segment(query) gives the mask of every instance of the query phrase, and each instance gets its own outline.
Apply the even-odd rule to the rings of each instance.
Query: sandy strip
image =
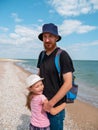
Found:
[[[0,62],[0,130],[28,130],[28,127],[30,119],[30,112],[25,107],[25,100],[26,102],[25,94],[27,94],[26,86],[25,81],[26,77],[30,74],[26,71],[25,71],[21,68],[15,65],[14,65],[13,61],[4,61]],[[74,101],[76,102],[73,104],[68,104],[66,110],[67,110],[66,119],[64,123],[65,124],[64,129],[65,130],[98,130],[98,108],[96,108],[92,106],[89,104],[78,101]]]
[[[66,130],[98,130],[98,108],[96,108],[93,106],[87,103],[78,101],[77,99],[74,104],[71,104],[67,105],[67,116],[68,120],[65,120],[65,127],[67,123],[67,128]],[[70,123],[69,121],[70,119]],[[68,128],[69,126],[69,129]]]
[[[26,86],[24,81],[29,74],[30,73],[27,73],[18,67],[13,64],[13,62],[0,62],[0,130],[28,130],[28,126],[30,117],[30,112],[26,109],[25,105],[26,97],[25,99],[25,94],[27,94]]]

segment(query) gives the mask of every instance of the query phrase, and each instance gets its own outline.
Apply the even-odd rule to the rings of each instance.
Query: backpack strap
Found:
[[[60,71],[61,73],[60,68],[60,55],[62,51],[62,49],[58,49],[58,50],[55,57],[55,65],[58,72],[60,78]]]
[[[55,64],[57,71],[60,77],[60,71],[61,73],[60,68],[60,55],[63,50],[62,49],[58,49],[58,50],[55,57]],[[41,64],[44,57],[45,53],[45,51],[42,51],[41,56],[40,62]]]
[[[40,59],[41,57],[40,61],[40,65],[42,63],[45,53],[44,49],[41,54],[41,55]]]
[[[72,88],[67,92],[65,96],[66,102],[67,103],[74,103],[75,98],[76,100],[78,90],[78,86],[79,85],[75,84],[74,79],[75,81],[75,77],[76,76],[72,75]],[[58,72],[59,77],[61,80],[61,76],[60,63],[60,55],[63,50],[61,49],[59,49],[56,54],[55,59],[55,65]]]

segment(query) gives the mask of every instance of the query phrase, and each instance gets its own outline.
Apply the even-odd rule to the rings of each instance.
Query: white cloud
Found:
[[[11,33],[10,34],[10,38],[15,39],[20,38],[19,34]]]
[[[34,27],[29,27],[18,25],[16,25],[15,28],[16,29],[12,32],[8,34],[4,34],[0,35],[0,44],[29,44],[36,43],[36,42],[38,38],[37,38],[39,31],[40,27],[39,29],[39,26],[36,26],[36,28]]]
[[[63,35],[68,35],[75,32],[76,33],[81,34],[82,33],[86,33],[93,30],[97,29],[95,26],[85,25],[80,21],[76,20],[67,20],[63,21],[62,25],[59,26],[60,33]]]
[[[43,19],[37,19],[39,20],[37,21],[42,23],[43,21]]]
[[[20,35],[21,36],[28,37],[26,36],[33,37],[36,32],[36,31],[30,28],[25,26],[17,25],[15,28],[15,33]]]
[[[1,27],[0,25],[0,30],[4,32],[7,32],[9,29],[6,27]]]
[[[98,46],[98,40],[89,43],[82,43],[82,44],[80,43],[80,44],[77,44],[80,48],[82,47]],[[80,47],[80,46],[82,46]]]
[[[49,13],[52,14],[55,12],[53,10],[49,10]]]
[[[34,26],[30,27],[20,25],[16,25],[14,31],[8,34],[5,33],[5,34],[0,35],[0,43],[2,44],[6,43],[4,44],[28,44],[28,43],[30,44],[38,42],[37,39],[38,41],[38,35],[41,30],[41,27],[33,25]],[[62,23],[63,24],[59,26],[59,30],[61,35],[69,35],[73,33],[79,33],[77,34],[86,33],[92,30],[96,29],[96,27],[95,26],[83,25],[84,24],[80,21],[76,20],[66,20]]]
[[[96,10],[98,9],[98,0],[90,0],[90,3],[94,5],[93,7],[95,11]]]
[[[0,57],[13,58],[38,58],[38,55],[40,51],[41,51],[43,47],[39,40],[38,39],[38,35],[40,31],[41,30],[39,26],[35,26],[35,25],[31,27],[29,27],[17,25],[16,27],[15,25],[15,28],[13,32],[9,33],[10,34],[5,33],[1,35],[0,36],[0,49],[1,47]]]
[[[60,15],[65,16],[77,16],[81,14],[85,14],[93,12],[93,11],[98,10],[98,0],[49,0],[49,2]]]
[[[9,44],[10,43],[10,39],[5,35],[3,34],[1,35],[0,36],[0,44]]]
[[[14,19],[14,21],[18,23],[22,21],[24,21],[20,18],[19,17],[17,13],[12,13],[11,15]]]
[[[76,59],[81,60],[79,59],[84,60],[98,60],[97,50],[98,46],[98,40],[96,40],[88,43],[84,42],[78,43],[74,43],[71,45],[65,47],[67,48],[62,48],[66,50],[67,50],[67,51],[70,55],[72,58],[72,59]]]
[[[89,47],[93,47],[94,45],[94,47],[98,46],[98,40],[95,40],[97,41],[93,41],[88,43],[74,43],[73,45],[66,47],[70,50],[82,52],[80,51]]]

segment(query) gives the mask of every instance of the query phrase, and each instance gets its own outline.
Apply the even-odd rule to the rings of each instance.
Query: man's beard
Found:
[[[45,50],[48,51],[54,50],[54,49],[56,46],[56,44],[46,43],[44,45]]]

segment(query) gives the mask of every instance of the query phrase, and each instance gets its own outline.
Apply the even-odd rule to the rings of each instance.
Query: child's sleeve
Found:
[[[45,95],[42,95],[42,105],[44,102],[48,102],[48,101]]]

